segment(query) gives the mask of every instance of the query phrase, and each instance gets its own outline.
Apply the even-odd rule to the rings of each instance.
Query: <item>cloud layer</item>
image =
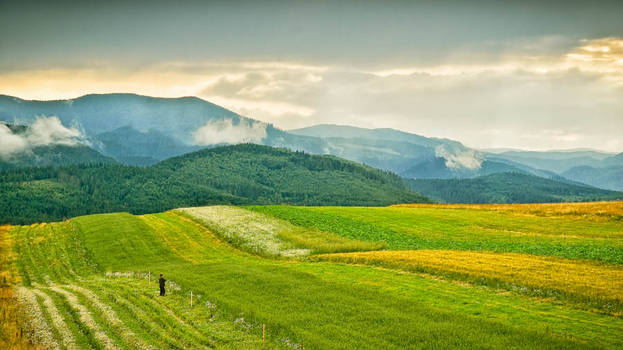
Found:
[[[534,150],[576,148],[594,148],[617,152],[623,151],[623,140],[620,136],[623,124],[623,39],[615,37],[581,39],[557,36],[547,36],[488,43],[455,48],[454,55],[435,65],[423,63],[410,65],[380,64],[369,66],[359,63],[334,65],[281,61],[228,62],[218,61],[168,62],[126,71],[97,67],[69,70],[57,69],[0,74],[0,92],[27,98],[69,98],[92,92],[132,92],[149,95],[171,97],[195,95],[233,110],[243,115],[286,129],[303,127],[320,123],[345,124],[366,127],[389,127],[429,136],[452,138],[476,148],[510,147]],[[237,142],[241,140],[238,136],[219,137],[215,128],[236,129],[232,125],[208,125],[195,137],[198,143],[211,143],[210,139]],[[251,142],[262,136],[261,132],[251,127]],[[488,45],[497,47],[494,55]]]
[[[266,136],[266,124],[259,122],[250,122],[242,120],[237,124],[233,123],[232,119],[223,119],[221,120],[213,120],[208,122],[204,125],[196,130],[193,135],[194,140],[197,145],[209,145],[226,143],[227,144],[250,143],[260,143]]]
[[[29,151],[33,148],[38,146],[61,145],[67,145],[72,146],[84,142],[82,135],[79,130],[72,128],[65,128],[57,117],[40,117],[23,133],[13,133],[5,124],[0,124],[0,158],[7,159],[15,155]]]

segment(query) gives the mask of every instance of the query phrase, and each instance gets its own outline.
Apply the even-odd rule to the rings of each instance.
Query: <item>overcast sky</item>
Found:
[[[0,93],[31,99],[71,98],[93,92],[127,92],[170,97],[194,95],[287,130],[322,123],[394,128],[429,136],[453,138],[476,148],[504,147],[540,150],[549,149],[590,148],[623,152],[623,1],[614,1],[490,1],[232,1],[220,2],[198,1],[104,1],[100,3],[56,1],[0,1]]]

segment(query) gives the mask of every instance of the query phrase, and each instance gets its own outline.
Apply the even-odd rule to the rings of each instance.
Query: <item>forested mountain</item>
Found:
[[[592,187],[561,182],[521,173],[497,173],[470,179],[406,179],[405,182],[415,191],[423,194],[435,200],[448,203],[526,203],[611,200],[618,200],[623,199],[623,193],[605,190]]]
[[[384,205],[407,202],[428,202],[427,198],[412,191],[394,174],[331,156],[321,156],[250,144],[205,149],[167,160],[146,168],[116,164],[22,169],[4,172],[0,182],[0,223],[25,223],[60,220],[64,218],[93,213],[124,211],[135,213],[156,212],[178,207],[223,203],[234,204],[279,204],[283,203],[305,205]]]
[[[603,160],[612,156],[612,154],[597,151],[587,150],[551,151],[522,151],[515,150],[489,154],[489,159],[504,159],[519,163],[538,169],[548,170],[560,174],[571,168],[578,166],[601,166]]]
[[[0,171],[10,169],[30,167],[64,166],[68,165],[85,164],[116,163],[113,159],[103,155],[73,137],[72,133],[66,134],[58,133],[53,130],[56,125],[37,125],[34,130],[28,125],[0,123]]]
[[[145,166],[203,148],[242,143],[255,143],[315,154],[329,154],[399,174],[404,177],[421,179],[432,178],[470,178],[501,172],[522,172],[555,180],[568,181],[562,177],[606,189],[623,189],[623,178],[619,176],[623,168],[623,157],[602,152],[586,150],[539,152],[516,151],[500,151],[484,152],[469,148],[454,140],[428,137],[392,129],[370,129],[337,125],[318,125],[301,129],[283,131],[269,124],[245,117],[197,97],[159,98],[129,94],[92,94],[73,99],[53,101],[30,101],[0,94],[0,122],[33,124],[42,118],[58,118],[60,132],[79,133],[80,144],[91,148],[124,164]],[[35,162],[31,159],[15,162],[12,166],[72,164],[72,160],[58,157],[58,163],[50,161]],[[84,163],[85,156],[79,155],[75,163]]]
[[[134,165],[146,165],[205,147],[249,142],[300,150],[312,153],[324,153],[321,139],[289,134],[270,125],[253,119],[241,116],[231,111],[196,97],[168,98],[160,98],[130,94],[92,94],[73,99],[52,101],[32,101],[4,95],[0,95],[0,121],[11,124],[31,124],[42,118],[56,117],[65,128],[73,128],[81,133],[81,137],[94,149],[125,164]]]
[[[605,189],[623,191],[623,153],[615,155],[603,152],[587,150],[576,150],[574,151],[549,151],[539,152],[511,151],[494,154],[488,154],[487,158],[494,161],[506,161],[525,165],[545,171],[553,172],[563,178],[574,181]],[[535,173],[537,175],[552,178],[551,176]]]
[[[449,172],[446,161],[450,157],[466,159],[478,157],[473,151],[464,146],[459,142],[447,139],[431,138],[398,130],[385,128],[379,129],[369,129],[342,125],[322,124],[300,129],[290,130],[289,133],[303,136],[319,138],[324,142],[323,153],[331,154],[378,168],[393,171],[409,178],[409,170],[417,172],[414,168],[441,159],[440,167]],[[454,167],[463,169],[466,165],[459,163],[451,163]]]

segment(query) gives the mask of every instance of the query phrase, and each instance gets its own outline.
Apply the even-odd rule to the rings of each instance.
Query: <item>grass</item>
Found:
[[[390,250],[428,249],[443,250],[477,250],[519,253],[596,261],[623,265],[623,223],[617,213],[620,204],[602,203],[591,205],[589,210],[582,204],[577,204],[578,210],[536,211],[537,205],[523,207],[519,205],[498,206],[506,209],[485,209],[489,206],[475,205],[417,205],[405,207],[385,207],[381,208],[357,207],[303,207],[281,206],[251,206],[246,209],[273,216],[299,226],[336,234],[347,238],[370,242],[385,242]],[[576,203],[555,206],[555,208],[575,207]],[[606,213],[598,215],[600,208]],[[518,210],[512,208],[525,208],[529,210]],[[585,213],[595,210],[593,214]]]
[[[458,283],[419,274],[347,264],[286,259],[271,259],[239,249],[221,239],[222,235],[178,212],[166,213],[138,216],[122,213],[80,217],[64,222],[11,228],[11,236],[19,253],[15,266],[20,266],[20,274],[31,276],[26,288],[50,297],[78,343],[85,346],[103,344],[94,329],[100,329],[120,348],[140,348],[141,342],[160,348],[208,347],[227,348],[287,348],[326,349],[483,348],[540,349],[563,348],[622,348],[623,319],[579,309],[571,305],[550,300],[497,292],[488,288]],[[169,282],[169,295],[163,299],[158,297],[155,281],[148,282],[147,271],[153,274],[164,273]],[[330,242],[331,236],[309,237],[308,249]],[[266,324],[268,345],[261,345],[261,324]],[[80,316],[86,310],[98,327],[91,326]],[[313,228],[298,229],[297,237],[309,232],[330,232]],[[189,304],[190,290],[198,298],[193,309]],[[76,297],[68,298],[57,292],[58,287]]]
[[[531,295],[568,299],[616,316],[623,316],[623,267],[606,265],[590,262],[522,254],[439,250],[413,250],[409,251],[380,251],[317,255],[315,259],[322,261],[372,265],[433,274],[498,288],[503,288]]]

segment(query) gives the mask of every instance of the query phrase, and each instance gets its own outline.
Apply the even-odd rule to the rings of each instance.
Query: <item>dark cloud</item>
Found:
[[[1,70],[103,63],[138,67],[147,63],[179,60],[192,61],[239,59],[250,60],[274,60],[360,64],[417,63],[443,62],[462,52],[462,59],[477,60],[490,59],[509,50],[544,51],[527,38],[589,38],[623,34],[623,2],[619,1],[467,1],[163,1],[20,1],[0,1],[0,66]],[[545,46],[554,51],[564,50],[565,39]],[[531,45],[515,45],[524,39]],[[515,43],[509,48],[505,43]]]

